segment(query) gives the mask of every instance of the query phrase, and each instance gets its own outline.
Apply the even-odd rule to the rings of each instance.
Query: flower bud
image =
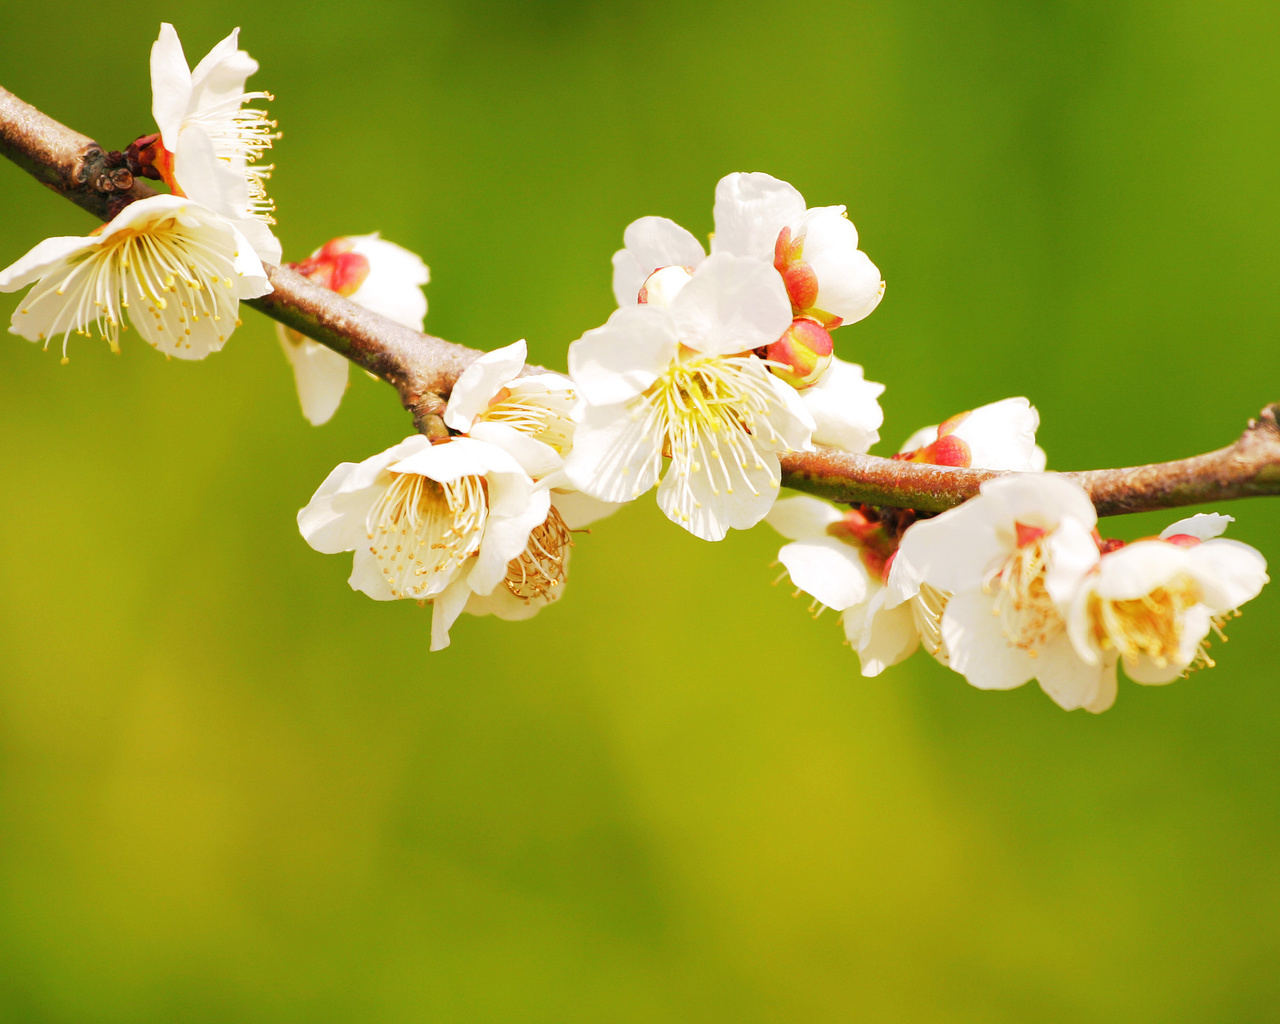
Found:
[[[669,308],[674,296],[692,279],[692,272],[689,268],[674,265],[657,269],[647,278],[638,293],[637,300],[638,304],[648,304],[665,309]]]
[[[368,257],[354,251],[356,240],[348,237],[340,237],[331,240],[308,259],[290,265],[296,272],[344,297],[350,297],[359,289],[371,272]]]
[[[766,354],[767,359],[778,364],[770,367],[773,373],[799,391],[818,383],[832,361],[833,346],[830,334],[818,321],[808,317],[798,317],[778,340],[767,347]]]

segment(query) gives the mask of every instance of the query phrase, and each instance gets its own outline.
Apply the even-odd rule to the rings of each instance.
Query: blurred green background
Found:
[[[359,375],[331,425],[308,427],[269,322],[251,312],[224,352],[198,364],[167,362],[135,339],[117,359],[100,343],[73,338],[70,365],[13,336],[0,347],[0,1020],[48,1022],[1205,1022],[1277,1020],[1280,899],[1275,591],[1250,605],[1214,669],[1162,689],[1123,684],[1116,708],[1100,717],[1060,712],[1037,688],[983,694],[924,658],[865,681],[830,612],[815,624],[769,568],[780,541],[766,526],[709,546],[672,527],[646,498],[580,541],[566,599],[525,624],[462,617],[447,651],[428,655],[428,611],[372,602],[346,588],[350,558],[317,555],[298,536],[293,516],[334,464],[380,452],[411,429],[389,389]],[[1226,444],[1280,388],[1276,370],[1280,14],[1272,3],[1069,2],[722,4],[372,0],[211,6],[143,2],[71,17],[40,4],[5,4],[0,84],[113,149],[151,130],[147,55],[162,19],[176,23],[192,63],[237,23],[284,132],[272,185],[286,257],[298,259],[333,235],[380,229],[431,264],[429,331],[483,349],[528,337],[533,360],[563,368],[565,345],[611,312],[609,259],[630,219],[662,213],[705,235],[715,181],[730,170],[766,170],[797,185],[813,205],[846,203],[889,288],[876,314],[836,334],[838,351],[887,384],[885,442],[982,402],[1025,393],[1039,406],[1052,467],[1081,468],[1170,459]],[[0,265],[48,235],[86,232],[93,222],[6,163],[0,167]],[[1280,559],[1280,502],[1236,502],[1233,535]],[[1111,533],[1134,538],[1174,515],[1110,522]]]

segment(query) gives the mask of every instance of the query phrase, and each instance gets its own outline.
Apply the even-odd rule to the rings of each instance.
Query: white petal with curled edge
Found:
[[[1100,664],[1088,664],[1079,657],[1064,633],[1048,641],[1039,649],[1036,667],[1036,675],[1042,690],[1062,708],[1069,711],[1082,708],[1097,714],[1110,707],[1116,695],[1115,659],[1109,659]]]
[[[612,314],[604,326],[588,331],[569,346],[568,359],[569,373],[586,402],[592,405],[612,405],[630,400],[642,394],[675,359],[679,347],[670,316],[666,311],[642,305],[621,307]]]
[[[778,559],[786,568],[793,584],[828,607],[838,610],[843,610],[868,599],[869,575],[859,556],[857,549],[833,537],[818,537],[785,544],[779,551]]]
[[[79,254],[93,250],[99,243],[96,237],[58,236],[43,240],[12,264],[0,272],[0,292],[10,292],[15,291],[45,276],[60,263],[66,263]]]
[[[987,480],[981,485],[980,492],[992,520],[1010,543],[1016,543],[1014,524],[1019,523],[1051,530],[1066,518],[1074,518],[1092,529],[1098,519],[1092,501],[1081,486],[1068,478],[1056,473],[1021,473]]]
[[[179,131],[192,99],[192,77],[177,32],[171,24],[162,23],[159,36],[151,48],[150,67],[153,99],[152,104],[153,117],[161,133],[163,145],[171,152],[176,150]]]
[[[858,247],[857,230],[844,213],[843,205],[808,210],[795,229],[795,234],[804,234],[803,259],[811,267],[817,280],[818,290],[814,305],[819,309],[840,317],[845,324],[854,323],[866,317],[877,307],[884,294],[884,283],[878,269]]]
[[[759,461],[744,466],[729,458],[708,461],[708,465],[683,477],[673,464],[660,482],[656,498],[659,506],[671,521],[704,540],[721,541],[729,529],[748,529],[763,519],[775,501],[781,474],[777,456],[769,451],[757,451]]]
[[[438,651],[450,645],[449,631],[464,608],[472,592],[467,584],[465,574],[459,574],[447,587],[432,600],[432,614],[430,651]]]
[[[575,434],[574,444],[565,461],[565,474],[577,490],[606,502],[625,503],[648,491],[657,482],[662,464],[661,452],[665,437],[646,435],[645,400],[640,398],[633,406],[584,406]]]
[[[849,613],[845,612],[847,636],[859,656],[862,676],[873,677],[910,656],[921,645],[910,604],[899,604],[893,607],[887,607],[888,590],[880,587],[867,604],[861,622],[850,622]],[[852,626],[861,626],[856,631]]]
[[[777,500],[764,520],[774,529],[789,540],[799,540],[827,536],[827,528],[843,518],[841,511],[824,501],[810,495],[797,495]]]
[[[1083,583],[1086,577],[1099,563],[1100,556],[1091,529],[1075,519],[1065,519],[1047,538],[1048,565],[1045,576],[1045,588],[1058,607],[1060,612],[1069,606],[1076,592]]]
[[[636,304],[638,293],[648,276],[658,269],[667,266],[683,266],[694,269],[705,259],[705,251],[695,236],[671,220],[661,217],[651,216],[638,219],[628,226],[624,234],[624,248],[613,256],[613,289],[619,306]]]
[[[970,467],[1021,472],[1043,470],[1043,453],[1036,447],[1035,438],[1039,423],[1039,413],[1025,397],[1013,397],[973,409],[952,432],[969,446],[971,457]]]
[[[212,140],[201,126],[191,126],[183,130],[174,153],[174,176],[182,191],[190,199],[207,207],[222,216],[233,219],[245,218],[249,209],[250,193],[246,177],[228,162],[218,158]]]
[[[767,174],[737,172],[726,176],[716,185],[714,213],[715,230],[711,247],[713,253],[726,253],[763,259],[772,264],[777,238],[783,227],[800,219],[805,211],[804,198],[794,187]]]
[[[894,605],[915,595],[921,582],[927,582],[941,590],[954,593],[980,587],[988,572],[1007,556],[1011,549],[999,541],[990,518],[990,510],[975,498],[931,519],[916,522],[908,528],[902,539],[890,573],[889,584],[894,593],[889,603]]]
[[[233,286],[236,296],[241,299],[254,298],[270,293],[273,289],[262,261],[258,255],[258,246],[251,243],[241,229],[246,228],[252,229],[253,225],[260,222],[244,220],[230,223],[236,247],[233,263],[236,276],[233,280]],[[280,244],[268,233],[277,250],[276,263],[279,259],[278,250]]]
[[[949,601],[943,616],[941,628],[943,640],[950,655],[950,667],[963,675],[970,684],[980,689],[1003,690],[1021,686],[1032,678],[1037,667],[1036,662],[1023,651],[1010,645],[1002,630],[999,617],[992,615],[992,600],[978,589],[956,594]]]
[[[1119,601],[1140,599],[1158,587],[1164,586],[1189,570],[1192,565],[1188,550],[1157,540],[1139,540],[1102,557],[1098,563],[1099,573],[1090,580],[1093,591],[1103,600]]]
[[[303,414],[313,426],[319,426],[329,421],[340,404],[349,380],[349,363],[344,357],[320,344],[281,325],[277,325],[277,334],[282,348],[294,371],[296,387]]]
[[[1221,536],[1226,530],[1229,524],[1235,521],[1232,516],[1215,513],[1201,513],[1177,521],[1162,531],[1158,536],[1162,539],[1178,535],[1192,536],[1205,541]]]
[[[552,447],[535,439],[505,423],[482,421],[471,427],[470,437],[497,446],[513,456],[525,473],[535,480],[543,477],[562,467],[563,457]]]
[[[192,106],[198,110],[229,102],[235,102],[237,106],[245,89],[246,78],[258,71],[259,64],[244,51],[239,49],[237,28],[212,48],[191,73]]]
[[[510,345],[486,353],[467,366],[456,381],[444,414],[445,423],[453,429],[465,433],[470,429],[476,417],[486,410],[499,391],[518,376],[528,356],[524,339]]]
[[[676,295],[671,304],[671,315],[677,337],[682,344],[706,355],[733,355],[774,343],[791,324],[791,304],[781,277],[769,262],[720,253],[705,260],[688,283]]]
[[[876,399],[885,391],[885,385],[864,380],[862,366],[836,358],[817,384],[799,393],[801,399],[816,423],[812,438],[814,444],[832,447],[851,453],[865,453],[880,439],[878,428],[883,424],[883,412]]]
[[[1268,581],[1265,558],[1255,549],[1244,543],[1219,537],[1188,550],[1188,561],[1201,587],[1204,604],[1215,614],[1222,614],[1236,608],[1257,596]]]

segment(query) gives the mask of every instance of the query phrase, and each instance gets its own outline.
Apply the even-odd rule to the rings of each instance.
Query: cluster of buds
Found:
[[[787,539],[778,556],[797,591],[813,595],[813,610],[836,609],[865,675],[875,675],[921,648],[980,689],[1009,689],[1035,678],[1059,706],[1102,711],[1116,699],[1118,666],[1139,683],[1164,683],[1211,662],[1207,639],[1267,582],[1264,560],[1252,547],[1220,537],[1230,517],[1200,514],[1134,543],[1101,538],[1092,501],[1079,486],[1046,470],[1037,412],[1025,398],[1011,398],[962,413],[913,434],[893,458],[908,462],[1009,472],[984,484],[979,497],[942,514],[864,505],[844,509],[805,495],[778,500],[781,454],[826,448],[863,454],[879,441],[881,385],[835,354],[833,333],[870,315],[886,288],[843,206],[809,207],[795,187],[763,173],[733,173],[716,184],[710,247],[673,221],[651,215],[631,223],[612,262],[616,311],[568,346],[568,375],[528,371],[524,341],[482,355],[460,375],[443,410],[443,435],[412,435],[373,457],[333,469],[297,518],[302,535],[319,552],[353,552],[350,586],[376,600],[408,599],[433,607],[430,648],[442,648],[461,613],[525,619],[562,596],[575,532],[656,487],[658,505],[672,522],[711,542],[766,520]],[[13,317],[12,332],[46,343],[95,330],[116,350],[128,325],[165,354],[197,360],[220,348],[238,322],[238,302],[270,292],[268,268],[282,259],[260,159],[280,135],[244,83],[259,68],[230,33],[191,71],[173,28],[164,24],[151,53],[154,130],[128,147],[129,171],[166,183],[171,193],[136,201],[88,238],[48,238],[0,274],[0,291],[34,285]],[[291,267],[310,281],[416,331],[423,330],[429,270],[419,256],[374,234],[336,237]],[[317,426],[333,417],[347,386],[348,364],[330,349],[281,326],[279,340],[294,371],[303,414]]]

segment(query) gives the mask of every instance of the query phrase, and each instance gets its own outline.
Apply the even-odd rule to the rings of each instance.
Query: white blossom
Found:
[[[10,331],[32,341],[48,342],[61,335],[64,362],[71,333],[89,337],[94,329],[117,352],[126,317],[144,340],[166,354],[185,359],[200,359],[220,349],[238,323],[238,301],[270,292],[264,268],[252,248],[233,223],[188,198],[158,195],[131,203],[97,233],[86,237],[47,238],[0,274],[0,291],[12,291],[37,282],[13,314]]]
[[[991,403],[951,417],[942,424],[923,428],[912,435],[900,449],[900,456],[933,464],[1022,472],[1043,472],[1047,458],[1035,440],[1039,422],[1038,412],[1025,397],[1014,397]]]
[[[778,274],[760,261],[721,255],[707,259],[666,308],[651,304],[620,307],[603,327],[590,331],[569,347],[569,370],[582,399],[574,443],[564,468],[572,485],[605,502],[626,502],[648,491],[662,477],[657,501],[669,518],[703,539],[721,540],[729,528],[746,529],[762,519],[774,501],[780,478],[778,451],[809,450],[813,421],[794,389],[780,382],[751,351],[776,339],[791,321],[789,306]],[[672,462],[663,476],[664,455]]]
[[[487,442],[461,437],[434,445],[419,434],[361,463],[343,463],[330,474],[298,517],[300,532],[312,547],[324,553],[355,552],[350,586],[377,600],[413,599],[433,604],[431,649],[447,646],[449,628],[473,595],[488,595],[517,575],[519,588],[534,588],[530,575],[547,569],[566,535],[552,519],[548,488],[534,484],[510,454]],[[538,530],[536,563],[513,570],[512,563],[524,556]]]
[[[764,173],[732,173],[721,180],[716,187],[715,228],[711,246],[712,253],[726,253],[770,260],[784,278],[795,312],[816,318],[829,328],[859,320],[871,314],[883,296],[884,284],[876,267],[858,247],[858,234],[843,205],[808,209],[802,195],[789,184]]]
[[[1083,707],[1096,712],[1109,708],[1115,697],[1114,676],[1080,658],[1068,637],[1064,613],[1082,579],[1098,563],[1099,553],[1093,532],[1097,517],[1088,495],[1074,482],[1055,474],[1018,474],[984,482],[980,495],[955,509],[913,524],[904,534],[889,579],[894,601],[908,600],[926,583],[947,596],[940,632],[952,666],[974,686],[985,689],[1010,689],[1038,677],[1042,688],[1063,708]]]
[[[429,269],[418,255],[375,234],[333,238],[300,263],[292,266],[295,271],[376,313],[412,329],[422,331],[428,303],[421,287],[429,282]],[[345,357],[289,328],[277,324],[277,335],[294,372],[299,399],[305,417],[314,425],[324,424],[335,414],[348,384],[349,362]]]
[[[1211,630],[1224,639],[1223,627],[1239,606],[1256,596],[1268,579],[1264,557],[1251,546],[1220,537],[1232,517],[1204,513],[1175,523],[1156,538],[1139,540],[1105,554],[1074,593],[1068,615],[1069,634],[1079,656],[1109,676],[1113,687],[1117,660],[1122,661],[1127,675],[1137,683],[1166,684],[1191,669],[1215,664],[1207,652],[1207,639]]]
[[[880,438],[878,428],[883,424],[883,412],[877,399],[885,391],[885,385],[865,380],[861,365],[834,358],[830,366],[816,384],[798,393],[816,423],[812,439],[814,445],[827,446],[853,453],[866,453]]]
[[[220,42],[190,71],[174,26],[164,22],[151,52],[152,108],[163,149],[152,162],[175,194],[193,198],[224,216],[236,220],[264,262],[279,264],[281,247],[269,229],[274,207],[263,186],[273,167],[255,162],[279,136],[264,111],[243,105],[252,101],[273,98],[265,92],[245,92],[245,80],[259,69],[256,61],[238,47],[238,28]]]

